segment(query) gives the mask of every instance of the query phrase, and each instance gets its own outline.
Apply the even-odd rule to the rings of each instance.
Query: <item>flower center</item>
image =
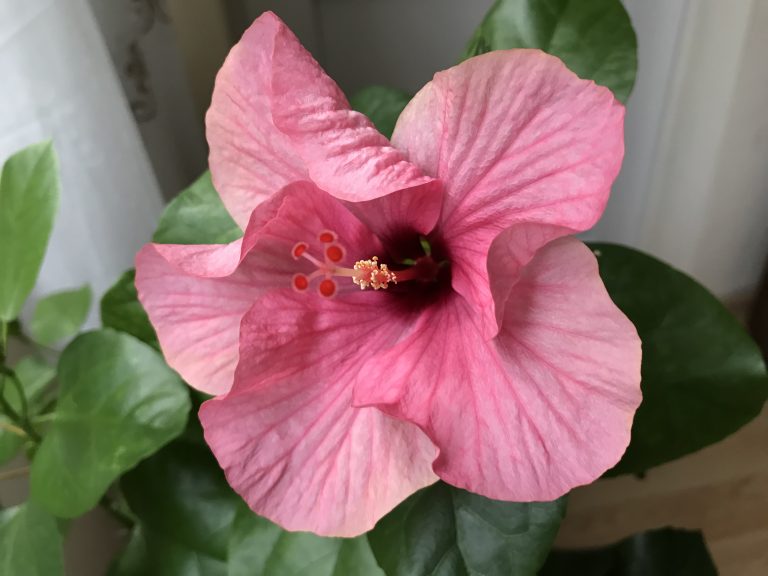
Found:
[[[292,286],[295,291],[303,292],[307,291],[314,279],[321,278],[316,288],[322,296],[330,298],[336,294],[338,287],[335,278],[348,278],[361,289],[386,290],[392,285],[413,280],[430,281],[437,278],[440,266],[432,260],[430,246],[424,238],[421,244],[425,254],[416,259],[406,259],[401,262],[406,268],[394,271],[385,263],[380,262],[378,256],[356,261],[352,268],[340,266],[340,262],[345,258],[346,250],[338,241],[338,234],[329,230],[324,230],[318,235],[318,239],[323,248],[322,259],[310,253],[308,242],[300,241],[293,246],[291,254],[295,260],[305,259],[314,265],[315,270],[309,274],[297,273],[293,275]]]

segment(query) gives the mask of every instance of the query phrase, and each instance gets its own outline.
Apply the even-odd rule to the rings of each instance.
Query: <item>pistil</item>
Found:
[[[337,243],[337,235],[329,230],[319,233],[318,239],[324,247],[322,260],[313,255],[309,251],[309,244],[305,242],[299,242],[292,248],[292,256],[295,260],[304,259],[312,263],[316,269],[310,274],[298,273],[294,275],[292,284],[294,289],[299,292],[304,292],[309,288],[311,281],[322,276],[323,280],[318,285],[318,292],[325,297],[332,297],[337,291],[337,285],[333,278],[340,277],[350,278],[361,289],[386,290],[391,285],[420,278],[424,275],[423,266],[418,266],[419,262],[415,260],[414,265],[402,270],[394,271],[389,269],[388,265],[380,262],[377,256],[363,260],[359,260],[350,268],[338,265],[345,257],[346,252],[342,246]]]

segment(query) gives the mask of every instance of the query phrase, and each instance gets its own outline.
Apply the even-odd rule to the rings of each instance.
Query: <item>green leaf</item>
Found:
[[[62,541],[55,518],[29,501],[23,505],[0,511],[0,576],[55,576],[64,574]]]
[[[255,515],[228,485],[220,468],[207,447],[199,438],[195,423],[190,423],[188,432],[122,477],[121,486],[127,502],[139,521],[130,542],[113,568],[111,576],[185,576],[189,574],[211,576],[376,576],[383,574],[378,568],[365,537],[354,539],[322,538],[311,534],[286,532],[274,524]]]
[[[116,566],[113,576],[227,576],[228,546],[233,523],[243,501],[229,488],[221,470],[207,447],[195,440],[185,437],[175,441],[122,477],[121,487],[129,506],[139,520],[138,531]]]
[[[465,53],[466,58],[497,50],[520,48],[536,48],[558,57],[576,74],[611,89],[619,100],[626,102],[634,85],[637,68],[637,39],[629,17],[620,0],[497,0],[473,36]]]
[[[159,350],[159,345],[155,331],[150,322],[146,313],[138,299],[135,284],[135,270],[131,269],[123,274],[118,280],[104,295],[101,301],[101,317],[102,323],[105,327],[129,334]]]
[[[57,516],[67,518],[78,516],[93,507],[116,478],[183,432],[190,406],[189,396],[184,384],[153,349],[132,337],[109,330],[88,332],[75,339],[63,352],[59,362],[58,376],[60,384],[59,398],[52,423],[39,448],[32,464],[30,478],[31,498]]]
[[[29,328],[30,334],[35,341],[43,345],[49,346],[75,335],[82,326],[87,318],[91,303],[92,293],[90,287],[86,285],[78,289],[54,293],[38,301]]]
[[[383,86],[370,86],[359,91],[350,98],[351,108],[365,114],[371,120],[378,130],[388,138],[391,138],[393,132],[398,119],[402,111],[411,99],[409,94],[400,90]]]
[[[31,415],[37,414],[40,408],[39,402],[45,389],[52,381],[56,374],[55,370],[51,367],[30,357],[22,359],[13,369],[23,386]],[[24,439],[6,430],[0,429],[0,465],[12,459],[22,447]],[[16,388],[6,384],[4,391],[4,395],[8,402],[15,410],[20,411],[21,403]],[[0,415],[0,422],[11,424],[10,420],[5,415]]]
[[[378,523],[368,535],[374,554],[387,576],[425,575],[444,576],[507,576],[511,574],[518,576],[535,575],[547,556],[565,512],[565,499],[544,503],[514,503],[494,501],[439,483],[416,493]]]
[[[629,576],[717,576],[718,572],[709,554],[702,533],[667,528],[634,535],[616,544],[602,548],[588,550],[568,551],[554,550],[539,575],[543,576]]]
[[[635,417],[631,443],[622,460],[609,474],[642,473],[649,468],[675,459],[725,438],[758,415],[768,395],[768,380],[761,352],[739,323],[712,294],[692,279],[655,258],[632,249],[612,244],[590,244],[598,257],[601,276],[613,300],[635,325],[643,343],[642,379],[643,401]]]
[[[286,532],[276,525],[256,515],[243,504],[235,520],[229,547],[229,576],[380,576],[384,574],[378,566],[366,538],[362,537],[350,539],[320,537],[310,533]]]
[[[26,148],[10,157],[5,163],[0,174],[0,321],[10,321],[17,317],[27,297],[33,288],[46,251],[58,204],[59,192],[56,157],[51,142],[44,142]]]
[[[210,172],[206,172],[188,188],[180,193],[165,209],[153,237],[153,242],[165,244],[222,244],[231,242],[241,237],[243,233],[228,213],[213,185]]]

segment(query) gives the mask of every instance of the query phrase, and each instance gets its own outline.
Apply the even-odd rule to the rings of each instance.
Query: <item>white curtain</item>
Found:
[[[157,182],[102,37],[86,0],[0,0],[0,158],[4,159],[17,149],[43,139],[52,139],[59,157],[62,188],[61,205],[46,258],[35,291],[36,296],[90,282],[97,297],[116,280],[119,274],[132,265],[135,252],[150,238],[163,204]],[[98,317],[95,305],[89,321],[93,326]]]

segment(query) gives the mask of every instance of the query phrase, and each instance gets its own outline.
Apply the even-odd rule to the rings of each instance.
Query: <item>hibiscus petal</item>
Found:
[[[591,482],[618,461],[629,442],[633,417],[640,400],[640,341],[633,326],[611,301],[600,279],[594,255],[579,241],[568,237],[548,244],[523,268],[505,306],[501,330],[496,340],[487,341],[467,302],[458,297],[424,317],[411,337],[362,366],[360,373],[368,376],[355,384],[355,405],[376,405],[391,414],[418,424],[438,446],[440,454],[433,468],[446,482],[495,499],[519,501],[553,500],[574,487]]]
[[[255,21],[230,53],[218,75],[211,106],[206,118],[207,134],[211,152],[209,161],[214,183],[230,213],[242,227],[246,224],[250,213],[257,204],[292,181],[311,179],[323,189],[340,198],[353,201],[372,199],[394,191],[413,187],[431,180],[412,164],[381,135],[364,115],[350,110],[344,94],[303,47],[295,36],[275,14],[267,12]]]
[[[147,245],[138,254],[136,260],[136,284],[140,299],[157,333],[166,361],[193,387],[209,394],[222,394],[231,387],[238,355],[238,329],[241,319],[254,302],[253,288],[248,278],[242,274],[221,278],[203,276],[212,270],[206,266],[214,262],[227,267],[233,253],[235,265],[241,256],[239,249],[235,252],[227,245],[211,249],[206,253],[199,247],[173,246]],[[174,266],[169,260],[184,261],[189,256],[185,266],[189,272],[193,267],[192,262],[199,260],[202,277],[194,276]]]
[[[231,386],[238,357],[240,321],[264,290],[274,288],[290,290],[293,275],[298,272],[310,273],[314,267],[305,260],[296,261],[290,256],[296,242],[306,242],[308,249],[321,259],[324,245],[318,239],[319,233],[331,229],[336,235],[338,244],[347,248],[346,264],[352,266],[355,256],[349,252],[353,248],[361,250],[362,258],[381,251],[381,244],[341,203],[308,182],[297,182],[287,187],[254,210],[243,239],[227,245],[148,245],[138,254],[136,282],[140,299],[156,330],[166,361],[192,386],[209,394],[224,394]],[[356,290],[354,284],[348,280],[339,290]]]
[[[413,188],[403,190],[371,200],[360,202],[346,202],[347,207],[366,225],[368,229],[380,238],[384,239],[405,231],[426,235],[433,230],[439,218],[443,199],[441,182],[437,181],[432,181]]]
[[[482,308],[489,319],[493,317],[486,267],[487,250],[498,233],[516,222],[535,222],[558,226],[566,233],[585,230],[595,223],[603,211],[623,157],[623,107],[607,89],[578,78],[557,59],[537,50],[497,51],[471,59],[436,76],[403,111],[393,135],[393,143],[429,174],[445,182],[445,200],[441,228],[452,249],[455,288]]]
[[[376,521],[409,495],[436,480],[430,466],[437,453],[433,445],[416,426],[392,419],[373,408],[352,409],[352,379],[364,357],[374,354],[380,344],[393,342],[403,327],[382,321],[379,294],[358,291],[330,300],[311,294],[270,293],[264,296],[242,320],[241,350],[235,385],[229,394],[203,404],[200,414],[206,438],[234,489],[241,494],[254,510],[290,530],[303,530],[331,536],[355,536],[372,528]]]
[[[245,228],[252,211],[259,203],[291,182],[307,179],[308,174],[304,163],[295,150],[289,137],[277,130],[272,121],[271,77],[274,40],[278,30],[284,26],[276,16],[268,12],[256,20],[230,52],[216,79],[211,105],[206,116],[206,132],[210,150],[209,163],[214,184],[228,210],[240,227]]]

